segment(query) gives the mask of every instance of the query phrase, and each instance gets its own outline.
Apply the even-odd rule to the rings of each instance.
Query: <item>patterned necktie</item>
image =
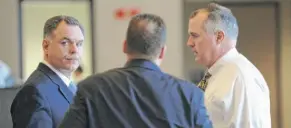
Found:
[[[75,94],[77,90],[77,89],[76,85],[72,82],[71,81],[68,87],[73,94],[75,95]]]
[[[202,80],[199,82],[198,87],[204,91],[205,91],[206,87],[207,89],[208,80],[211,76],[211,75],[208,71],[204,76]]]

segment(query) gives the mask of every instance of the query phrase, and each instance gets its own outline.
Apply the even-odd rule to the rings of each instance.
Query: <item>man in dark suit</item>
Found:
[[[71,84],[71,74],[79,65],[82,52],[82,45],[84,38],[84,32],[83,28],[76,18],[68,16],[56,16],[47,20],[44,27],[44,39],[42,44],[44,55],[44,61],[40,63],[35,71],[30,76],[24,84],[24,86],[16,96],[11,107],[11,114],[14,128],[56,128],[60,123],[72,100],[77,87]]]
[[[165,44],[166,28],[163,20],[158,16],[151,14],[140,14],[133,17],[130,22],[127,32],[127,38],[124,44],[124,51],[127,55],[128,61],[123,68],[119,68],[89,77],[83,81],[78,85],[79,89],[73,103],[68,112],[65,116],[60,128],[188,128],[203,127],[205,128],[212,127],[204,106],[204,100],[202,91],[194,85],[189,82],[176,78],[168,74],[162,72],[159,66],[165,54],[166,49]]]

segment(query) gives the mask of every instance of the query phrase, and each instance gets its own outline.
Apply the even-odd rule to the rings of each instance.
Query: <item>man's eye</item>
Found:
[[[190,35],[194,38],[200,37],[197,35]]]
[[[77,46],[81,47],[83,44],[84,43],[77,43]]]
[[[61,44],[66,45],[68,44],[68,41],[61,41]]]

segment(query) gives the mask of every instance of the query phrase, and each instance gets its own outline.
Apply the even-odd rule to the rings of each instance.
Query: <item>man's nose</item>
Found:
[[[71,43],[70,47],[70,51],[71,53],[75,53],[78,52],[78,47],[76,43]]]
[[[194,45],[193,41],[192,41],[191,37],[189,37],[187,43],[186,42],[187,46],[189,46],[193,47]]]

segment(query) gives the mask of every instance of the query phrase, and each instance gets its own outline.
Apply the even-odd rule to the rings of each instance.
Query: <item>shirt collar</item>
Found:
[[[157,65],[151,61],[150,60],[142,59],[132,59],[134,60],[129,60],[125,65],[125,67],[139,67],[148,69],[157,71],[161,72],[161,70],[158,65]]]
[[[233,58],[238,55],[239,55],[239,53],[236,48],[234,48],[229,51],[219,59],[208,69],[208,72],[212,75],[218,71],[223,65],[224,64],[227,62],[231,61],[232,59]]]
[[[66,77],[66,76],[56,69],[46,61],[44,59],[43,64],[45,64],[46,65],[59,76],[66,85],[69,86],[71,82],[70,78]]]

